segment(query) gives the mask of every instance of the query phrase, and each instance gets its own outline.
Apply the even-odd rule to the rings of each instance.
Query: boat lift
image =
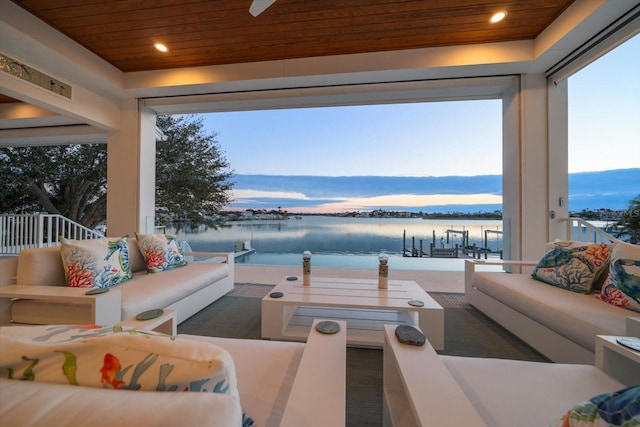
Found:
[[[433,230],[432,242],[429,245],[429,251],[428,253],[423,250],[423,240],[419,239],[419,248],[416,248],[416,242],[415,235],[412,239],[412,245],[411,250],[406,248],[406,230],[403,231],[403,257],[425,257],[448,258],[458,258],[460,253],[458,243],[453,247],[444,247],[444,244],[440,247],[436,247],[436,239],[435,230]],[[449,235],[447,232],[447,243],[449,243]]]
[[[488,234],[492,233],[502,235],[504,232],[497,230],[484,230],[484,247],[479,247],[475,244],[469,245],[469,230],[461,230],[445,229],[446,239],[446,244],[451,246],[445,246],[444,237],[442,237],[440,247],[436,247],[436,234],[434,229],[432,232],[432,240],[429,244],[429,252],[423,251],[423,240],[419,239],[418,245],[420,246],[416,247],[416,238],[412,236],[411,249],[408,249],[406,245],[406,229],[403,233],[403,257],[425,257],[448,258],[459,258],[461,254],[465,257],[481,258],[483,254],[485,259],[488,259],[488,254],[493,253],[499,254],[501,260],[503,254],[501,249],[493,251],[488,247]],[[460,235],[462,240],[461,244],[450,245],[456,235]]]

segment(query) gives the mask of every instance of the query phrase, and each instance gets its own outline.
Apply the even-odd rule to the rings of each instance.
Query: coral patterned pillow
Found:
[[[0,327],[0,374],[1,378],[124,390],[169,391],[187,391],[210,392],[238,396],[236,377],[233,360],[228,352],[215,344],[195,340],[181,339],[151,331],[131,329],[125,330],[118,326],[103,327],[99,326],[38,325]]]
[[[177,240],[174,236],[166,234],[140,234],[136,233],[140,249],[147,265],[147,271],[150,273],[160,272],[169,269],[183,266],[188,264],[178,244]]]
[[[627,427],[640,425],[640,385],[637,385],[613,392],[601,394],[594,397],[573,407],[560,419],[551,424],[552,427]]]
[[[611,253],[612,245],[607,244],[566,241],[558,241],[553,243],[553,248],[545,254],[532,273],[532,277],[537,280],[578,293],[590,293],[595,283],[608,266]]]
[[[64,267],[67,284],[72,287],[101,288],[109,287],[127,281],[133,277],[129,264],[129,257],[127,245],[128,235],[121,238],[109,238],[78,240],[71,240],[60,236],[62,262]]]
[[[640,312],[640,246],[621,242],[614,247],[611,258],[608,277],[598,297],[601,300],[617,306]]]

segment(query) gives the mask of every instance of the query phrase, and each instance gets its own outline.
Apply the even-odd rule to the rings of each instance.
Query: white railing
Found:
[[[0,214],[0,255],[17,254],[23,249],[54,246],[59,245],[59,236],[71,239],[88,239],[104,237],[101,233],[81,225],[59,214],[46,214],[22,215]]]
[[[566,233],[567,239],[586,242],[605,243],[615,243],[620,242],[620,240],[608,233],[581,218],[571,217],[573,218],[563,218],[559,219],[560,222],[564,222],[566,225]]]

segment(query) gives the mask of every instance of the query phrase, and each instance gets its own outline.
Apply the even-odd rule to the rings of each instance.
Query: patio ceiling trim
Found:
[[[177,114],[298,108],[416,102],[426,102],[483,99],[498,99],[506,89],[512,86],[515,76],[496,76],[490,77],[435,80],[424,80],[401,82],[340,85],[281,89],[277,90],[246,91],[177,97],[151,98],[143,101],[143,105],[159,114]]]
[[[547,77],[557,83],[569,77],[626,41],[634,37],[640,33],[640,4],[639,4],[617,20],[577,48],[569,55],[549,69],[546,73]]]

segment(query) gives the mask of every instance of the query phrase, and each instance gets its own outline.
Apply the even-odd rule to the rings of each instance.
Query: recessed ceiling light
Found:
[[[505,11],[501,11],[496,13],[490,18],[490,22],[492,23],[496,23],[502,20],[507,16],[507,12]]]
[[[154,43],[154,47],[159,51],[164,52],[168,52],[168,50],[167,46],[161,43]]]

